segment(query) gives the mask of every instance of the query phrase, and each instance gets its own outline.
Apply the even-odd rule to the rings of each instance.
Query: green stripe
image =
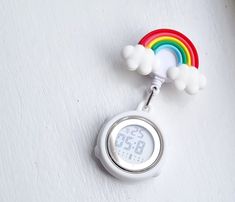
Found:
[[[174,46],[181,52],[184,65],[185,64],[187,64],[188,59],[186,54],[184,50],[180,45],[173,41],[166,40],[162,40],[164,41],[161,41],[157,43],[154,44],[151,48],[154,52],[162,45],[169,44]]]

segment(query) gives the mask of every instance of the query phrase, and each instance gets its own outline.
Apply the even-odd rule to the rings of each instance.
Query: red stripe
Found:
[[[163,36],[168,36],[176,38],[182,42],[189,50],[192,62],[192,65],[198,68],[199,64],[199,60],[197,51],[194,45],[191,41],[191,40],[181,33],[177,31],[169,29],[157,29],[159,30],[155,30],[149,33],[142,38],[139,43],[140,44],[146,47],[150,42],[156,38]]]

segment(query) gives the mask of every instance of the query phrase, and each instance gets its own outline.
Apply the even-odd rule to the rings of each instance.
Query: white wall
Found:
[[[231,0],[177,0],[154,1],[121,0],[117,1],[103,0],[97,1],[61,0],[39,1],[21,0],[0,0],[0,202],[8,202],[87,201],[108,202],[112,201],[155,202],[235,202],[235,123],[235,64],[235,2]],[[207,75],[208,83],[207,89],[193,97],[177,92],[169,85],[163,87],[161,93],[154,102],[156,116],[160,117],[167,141],[168,147],[165,165],[161,175],[155,179],[135,184],[126,184],[115,179],[105,172],[93,155],[93,148],[98,130],[105,119],[117,113],[132,109],[139,103],[150,80],[125,70],[119,53],[123,46],[136,43],[148,31],[162,27],[168,27],[179,30],[191,38],[197,47],[200,58],[200,69]]]

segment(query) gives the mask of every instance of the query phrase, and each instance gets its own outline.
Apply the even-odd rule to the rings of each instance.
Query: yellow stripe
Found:
[[[176,38],[165,36],[161,36],[163,37],[159,37],[151,41],[147,46],[149,48],[150,48],[155,44],[162,41],[166,40],[173,41],[179,44],[184,50],[188,59],[188,65],[191,66],[191,57],[189,51],[185,45],[179,40]]]

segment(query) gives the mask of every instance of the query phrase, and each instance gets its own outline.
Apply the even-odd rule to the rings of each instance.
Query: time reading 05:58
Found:
[[[142,127],[137,125],[129,125],[120,130],[115,141],[115,153],[124,160],[130,163],[141,163],[147,160],[151,155],[153,151],[153,142],[152,137],[149,133],[149,131]]]

